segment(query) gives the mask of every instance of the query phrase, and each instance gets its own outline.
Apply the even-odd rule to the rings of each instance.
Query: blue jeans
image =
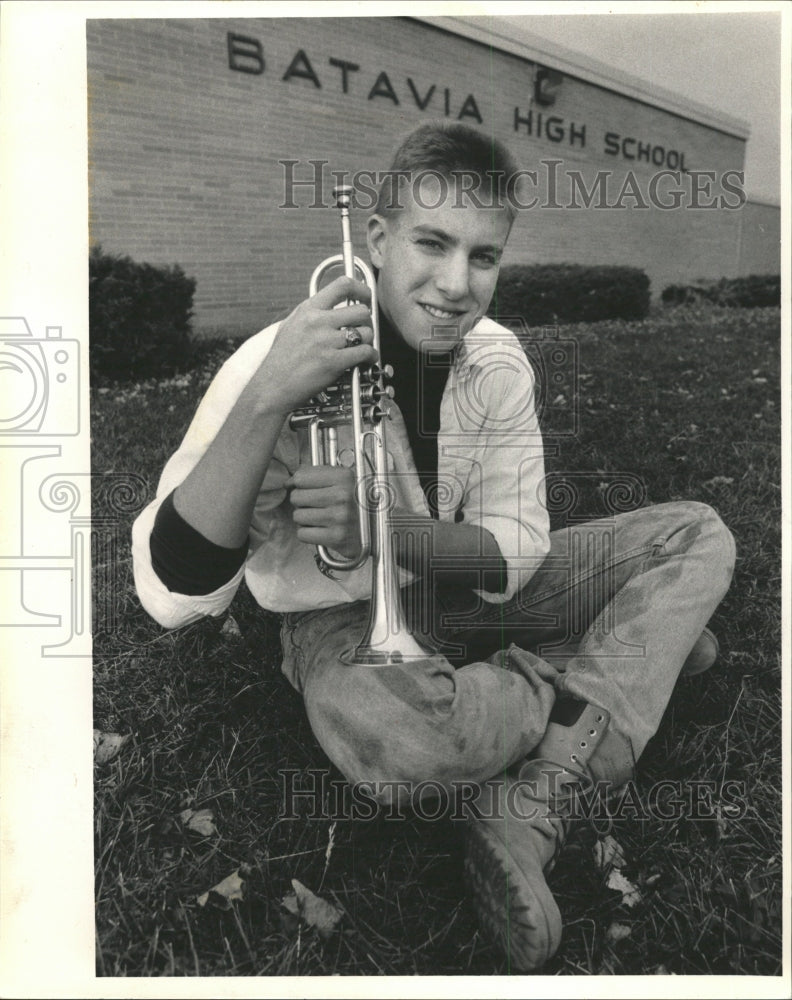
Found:
[[[733,573],[735,549],[731,534],[714,511],[701,503],[675,501],[552,532],[550,554],[528,583],[511,601],[497,606],[481,601],[471,592],[435,591],[427,613],[415,611],[428,602],[404,601],[413,629],[448,649],[402,665],[382,667],[348,666],[338,658],[359,640],[367,621],[368,601],[286,615],[283,624],[284,674],[302,695],[313,731],[325,752],[350,782],[415,783],[430,781],[451,788],[455,782],[487,780],[527,754],[542,740],[556,696],[574,697],[609,710],[612,727],[627,740],[635,761],[656,731],[686,657],[727,590]]]

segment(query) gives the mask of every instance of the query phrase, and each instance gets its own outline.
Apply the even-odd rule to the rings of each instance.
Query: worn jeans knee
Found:
[[[385,789],[383,800],[388,801],[388,787],[398,783],[411,787],[430,781],[449,790],[458,780],[483,781],[534,749],[543,735],[555,697],[551,668],[527,662],[509,670],[493,662],[477,662],[455,670],[443,656],[433,654],[425,659],[391,667],[351,667],[324,659],[315,670],[309,670],[304,693],[306,708],[314,733],[325,751],[349,781],[372,782]]]
[[[723,572],[731,577],[734,569],[736,558],[736,544],[732,533],[724,523],[717,512],[709,505],[702,503],[695,503],[696,514],[702,526],[702,535],[708,546],[708,551],[712,560]]]
[[[733,538],[715,511],[706,504],[684,501],[658,505],[623,516],[634,558],[630,570],[607,607],[587,631],[575,656],[567,662],[567,671],[558,687],[567,693],[606,707],[616,728],[631,740],[637,758],[657,730],[686,657],[728,589],[734,567],[735,549]]]
[[[736,545],[732,534],[715,510],[708,504],[695,501],[682,501],[671,504],[660,505],[659,510],[672,507],[678,511],[678,528],[669,533],[664,543],[664,550],[668,553],[679,551],[694,555],[705,562],[715,588],[720,583],[724,594],[732,578],[736,557]]]
[[[555,697],[555,670],[534,657],[476,662],[457,669],[441,654],[427,654],[426,658],[397,665],[374,667],[348,665],[340,657],[360,635],[359,610],[350,605],[313,614],[287,616],[283,623],[284,673],[302,694],[312,730],[326,754],[350,782],[373,784],[375,797],[384,803],[404,798],[403,790],[429,782],[450,790],[458,780],[484,781],[535,747],[543,735]]]

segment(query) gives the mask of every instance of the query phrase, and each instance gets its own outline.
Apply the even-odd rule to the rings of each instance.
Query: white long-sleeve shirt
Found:
[[[485,317],[466,336],[457,351],[441,401],[438,441],[438,517],[452,522],[460,509],[466,524],[481,526],[494,536],[507,567],[507,586],[503,593],[479,592],[488,602],[505,602],[524,586],[543,561],[549,547],[549,521],[545,505],[543,445],[535,410],[535,376],[514,334]],[[334,580],[320,572],[314,558],[315,548],[298,540],[285,482],[300,465],[311,462],[307,430],[292,431],[285,422],[258,495],[251,521],[247,559],[235,576],[212,594],[192,596],[171,592],[153,570],[149,541],[159,505],[196,466],[271,346],[279,328],[276,323],[245,342],[223,366],[206,393],[180,446],[164,468],[154,501],[141,512],[132,529],[135,585],[144,608],[162,625],[169,628],[185,625],[202,617],[222,615],[231,602],[243,577],[260,606],[278,612],[316,609],[370,597],[371,559],[352,572],[337,572]],[[400,508],[425,517],[430,514],[412,458],[405,425],[398,406],[393,405],[387,427],[390,479]],[[339,451],[351,448],[350,428],[338,428]],[[402,586],[413,579],[408,571],[400,570]]]

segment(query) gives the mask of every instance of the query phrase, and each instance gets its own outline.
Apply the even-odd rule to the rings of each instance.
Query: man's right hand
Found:
[[[194,469],[177,489],[173,499],[177,512],[209,541],[228,548],[239,547],[248,536],[255,503],[288,413],[339,379],[345,370],[359,364],[373,364],[378,356],[371,344],[373,338],[369,308],[370,294],[366,285],[341,276],[299,306],[282,323],[270,349]],[[357,327],[363,342],[356,346],[347,346],[344,327]],[[341,305],[349,299],[362,301],[351,306]]]
[[[338,380],[344,371],[354,366],[373,364],[379,357],[372,346],[373,334],[368,304],[371,298],[369,289],[365,284],[342,276],[330,283],[311,298],[304,301],[283,321],[270,350],[253,379],[250,388],[255,390],[265,412],[286,414]],[[349,327],[356,328],[362,339],[357,346],[347,346],[346,331]],[[354,299],[353,305],[340,305]]]

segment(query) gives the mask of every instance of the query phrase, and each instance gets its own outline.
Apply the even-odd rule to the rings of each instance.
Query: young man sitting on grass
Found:
[[[699,503],[669,503],[550,533],[544,494],[543,448],[535,411],[533,374],[514,334],[486,317],[515,213],[508,197],[517,168],[505,148],[463,125],[422,125],[401,144],[392,166],[400,181],[384,185],[368,227],[368,252],[377,274],[383,360],[397,368],[388,439],[395,495],[394,548],[402,574],[404,606],[413,632],[427,647],[426,657],[387,666],[350,666],[340,658],[364,632],[371,593],[371,560],[355,571],[326,574],[314,558],[317,543],[350,557],[360,548],[354,476],[348,467],[311,467],[307,431],[289,429],[289,413],[341,377],[348,367],[375,362],[366,286],[340,277],[243,345],[214,379],[180,447],[163,471],[156,499],[137,519],[133,535],[136,584],[143,605],[165,628],[224,613],[243,577],[261,607],[283,613],[283,671],[304,699],[310,723],[321,746],[350,782],[367,782],[383,800],[409,800],[413,789],[426,780],[453,793],[463,783],[479,783],[480,793],[467,825],[466,871],[482,924],[519,971],[538,968],[559,948],[562,919],[544,878],[564,840],[572,792],[592,781],[623,784],[657,728],[681,670],[700,668],[712,660],[705,625],[729,586],[735,557],[732,537],[713,510]],[[339,429],[341,458],[350,447],[350,430]],[[362,341],[350,347],[349,327],[357,327]]]

